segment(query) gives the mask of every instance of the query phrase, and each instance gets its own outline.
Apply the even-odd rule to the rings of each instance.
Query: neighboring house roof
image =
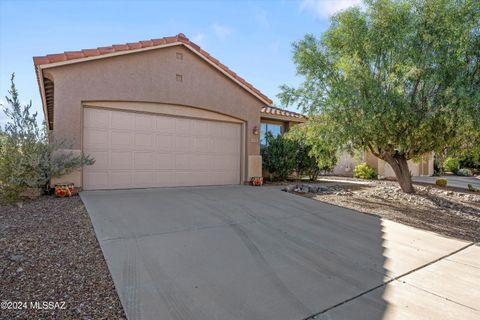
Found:
[[[270,107],[272,106],[268,107],[262,107],[261,112],[261,116],[265,118],[279,119],[292,121],[299,122],[303,122],[307,120],[306,116],[302,114],[287,110],[276,107]]]
[[[117,45],[113,45],[108,47],[101,47],[94,49],[85,49],[78,51],[72,51],[56,54],[51,54],[33,57],[34,63],[43,103],[45,115],[48,116],[53,115],[53,83],[43,76],[42,69],[97,59],[132,53],[176,45],[183,45],[195,53],[208,62],[267,105],[271,105],[272,101],[249,83],[238,75],[187,38],[182,32],[177,35],[162,38]],[[52,119],[49,119],[49,124],[53,124]]]

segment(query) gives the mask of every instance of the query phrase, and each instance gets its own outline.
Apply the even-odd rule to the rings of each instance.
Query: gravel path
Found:
[[[65,198],[56,198],[52,196],[46,196],[36,200],[23,203],[23,207],[0,205],[0,283],[0,301],[12,301],[8,306],[13,309],[5,310],[4,302],[0,311],[0,319],[125,319],[125,315],[87,213],[79,197]],[[43,302],[52,302],[45,306]]]

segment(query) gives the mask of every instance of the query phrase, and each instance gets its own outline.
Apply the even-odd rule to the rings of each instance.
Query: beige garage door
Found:
[[[84,129],[83,146],[84,152],[94,157],[96,161],[94,165],[85,167],[83,171],[83,186],[85,190],[128,188],[137,188],[236,184],[240,184],[241,148],[241,124],[205,120],[184,118],[90,108],[84,108]]]

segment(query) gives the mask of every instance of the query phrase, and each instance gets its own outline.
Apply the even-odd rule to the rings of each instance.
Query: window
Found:
[[[284,126],[282,124],[262,123],[261,122],[260,133],[260,145],[265,147],[266,143],[266,132],[271,132],[271,134],[275,137],[282,134],[284,130]]]

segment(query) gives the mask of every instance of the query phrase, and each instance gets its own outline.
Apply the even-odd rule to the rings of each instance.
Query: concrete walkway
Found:
[[[273,187],[228,186],[223,187],[181,188],[114,191],[82,192],[81,196],[91,217],[98,238],[128,319],[223,320],[234,319],[263,320],[267,319],[286,320],[306,319],[315,315],[324,319],[450,319],[454,313],[458,319],[478,319],[480,295],[480,248],[465,242],[442,237],[438,235],[283,192]]]
[[[475,177],[469,177],[449,175],[447,176],[441,176],[443,177],[435,176],[423,176],[413,177],[413,182],[420,182],[424,183],[435,184],[435,181],[439,178],[444,178],[448,180],[447,187],[454,187],[458,188],[467,189],[467,185],[470,184],[474,187],[480,189],[480,179]]]

